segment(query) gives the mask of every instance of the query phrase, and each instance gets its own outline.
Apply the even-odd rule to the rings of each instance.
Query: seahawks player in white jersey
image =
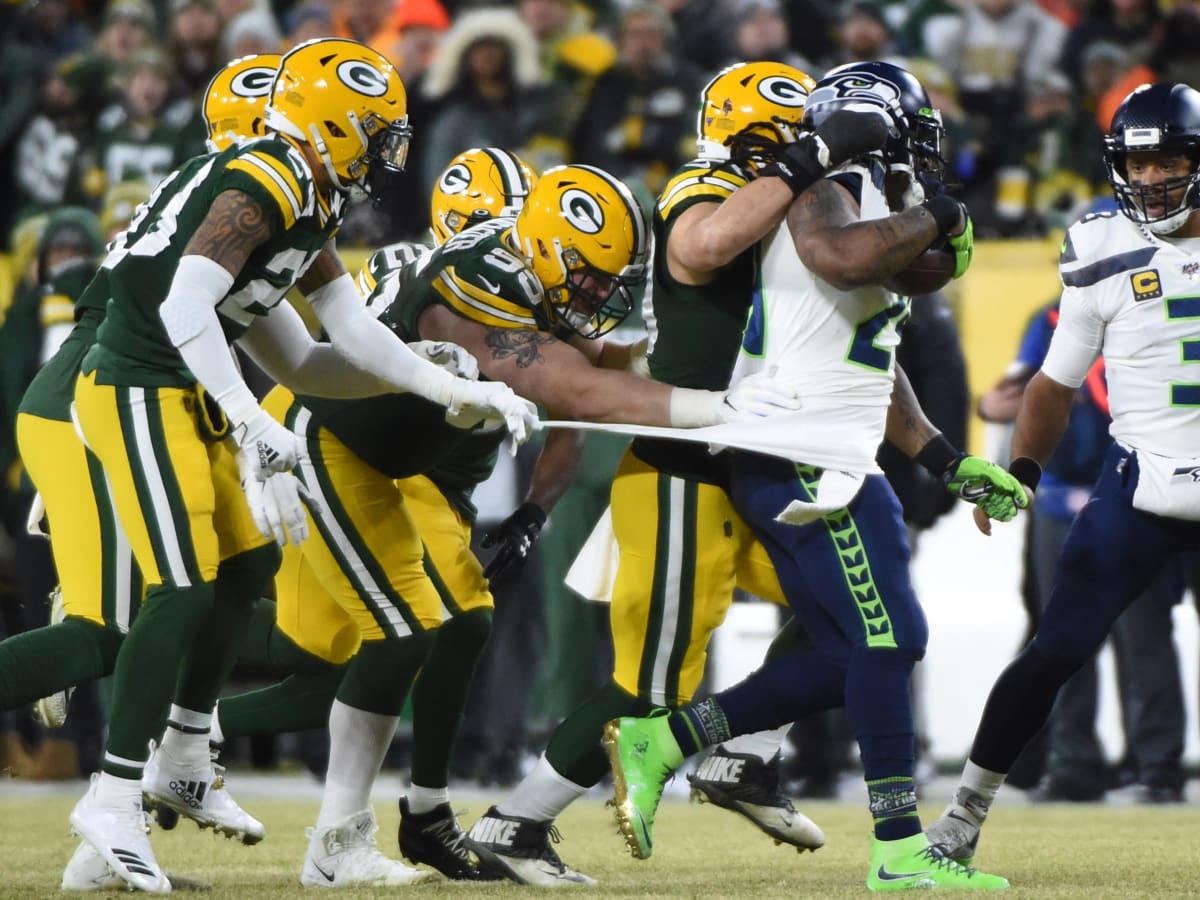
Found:
[[[1068,230],[1059,264],[1063,290],[1060,319],[1045,361],[1026,389],[1015,427],[1011,471],[1032,491],[1063,434],[1074,395],[1091,363],[1102,353],[1106,364],[1113,439],[1101,477],[1068,535],[1058,563],[1053,590],[1034,638],[999,677],[988,699],[957,793],[941,818],[928,829],[929,838],[957,858],[973,857],[986,814],[1015,758],[1046,721],[1061,685],[1099,649],[1118,616],[1176,554],[1200,548],[1200,383],[1195,364],[1200,358],[1200,135],[1200,93],[1184,84],[1162,83],[1138,87],[1119,105],[1105,141],[1105,162],[1120,212],[1086,216]],[[990,523],[977,512],[977,526],[990,534]]]
[[[992,463],[960,453],[928,422],[893,355],[909,305],[881,285],[927,249],[946,238],[960,258],[956,271],[964,272],[970,257],[970,223],[962,204],[941,192],[940,119],[919,82],[909,72],[887,63],[867,62],[836,68],[817,83],[805,106],[805,122],[816,126],[835,111],[862,104],[879,107],[892,135],[882,156],[859,157],[798,196],[780,230],[768,242],[734,380],[772,370],[803,398],[801,409],[754,423],[756,438],[774,454],[733,453],[731,494],[734,505],[768,552],[790,606],[817,649],[775,657],[739,685],[663,717],[618,719],[606,728],[605,741],[613,765],[618,820],[635,856],[649,856],[654,813],[664,778],[686,756],[736,735],[772,728],[816,711],[845,705],[861,751],[875,836],[867,886],[873,890],[928,888],[996,889],[1008,886],[1004,879],[958,865],[929,844],[917,816],[910,679],[913,666],[924,654],[928,628],[908,576],[909,549],[899,501],[873,460],[885,436],[965,499],[986,504],[1000,518],[1012,518],[1027,499],[1017,480]],[[925,183],[933,195],[921,202]]]

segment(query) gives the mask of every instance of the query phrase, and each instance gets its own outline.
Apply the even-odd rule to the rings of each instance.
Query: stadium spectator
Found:
[[[270,10],[261,8],[251,8],[239,14],[225,24],[221,38],[222,58],[227,61],[261,53],[275,53],[281,50],[282,35],[278,21]]]
[[[1175,0],[1163,23],[1161,37],[1150,57],[1149,64],[1163,80],[1171,80],[1194,85],[1200,83],[1200,55],[1196,52],[1200,44],[1200,3],[1195,0]]]
[[[895,54],[891,28],[886,18],[882,4],[873,0],[857,0],[846,7],[842,21],[837,31],[838,49],[835,55],[835,64],[883,59]]]
[[[754,60],[780,62],[806,72],[814,71],[812,63],[791,49],[789,25],[779,0],[740,0],[735,7],[734,59],[728,61]]]
[[[284,44],[287,48],[308,40],[329,35],[333,33],[333,21],[331,12],[322,0],[313,0],[293,7],[282,19],[285,32]]]
[[[1086,49],[1098,41],[1107,41],[1122,47],[1129,52],[1131,65],[1148,63],[1152,57],[1154,49],[1163,36],[1163,19],[1157,0],[1095,0],[1091,12],[1070,30],[1063,45],[1059,66],[1077,85],[1082,81]],[[1107,122],[1102,128],[1107,131]]]
[[[135,52],[154,42],[156,27],[154,11],[145,0],[114,0],[106,7],[102,22],[101,29],[93,43],[93,49],[117,65],[127,62]]]
[[[675,48],[680,58],[692,62],[708,75],[715,75],[719,69],[728,64],[734,51],[732,38],[734,23],[728,2],[724,0],[653,0],[670,15],[676,30]]]
[[[576,161],[598,166],[628,182],[638,182],[656,197],[669,175],[693,155],[695,142],[695,100],[704,76],[690,64],[680,60],[670,48],[674,30],[670,19],[657,3],[643,2],[631,6],[622,16],[618,43],[620,54],[617,64],[598,77],[573,140]]]
[[[186,93],[197,98],[224,61],[220,59],[220,37],[222,29],[222,20],[211,0],[172,0],[167,42],[168,57],[174,64],[176,77]]]

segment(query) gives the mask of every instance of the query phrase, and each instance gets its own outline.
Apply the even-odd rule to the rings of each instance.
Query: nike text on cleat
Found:
[[[797,811],[790,800],[782,792],[779,785],[779,754],[766,763],[756,756],[731,753],[719,746],[687,777],[691,787],[691,798],[700,802],[707,802],[742,815],[778,843],[788,843],[801,851],[818,849],[824,845],[825,839],[822,830],[807,817]]]
[[[595,880],[568,867],[557,854],[552,845],[561,841],[561,837],[551,821],[540,822],[503,815],[493,806],[473,825],[466,837],[465,844],[479,859],[481,868],[496,876],[506,878],[522,884],[544,887],[591,887],[597,885]]]
[[[644,718],[627,717],[611,721],[605,725],[601,742],[609,758],[614,778],[614,807],[619,828],[632,855],[640,860],[649,858],[653,850],[653,828],[655,816],[665,783],[675,767],[667,761],[664,751],[666,743],[675,744],[666,721],[666,709],[658,715]]]
[[[399,800],[401,816],[398,838],[401,854],[412,863],[422,863],[430,866],[452,880],[496,880],[501,876],[485,871],[475,864],[465,844],[465,835],[458,823],[456,816],[448,803],[440,804],[429,812],[417,814],[410,811],[407,797]]]
[[[1001,877],[980,872],[948,858],[938,848],[931,846],[922,832],[907,838],[894,841],[874,841],[871,865],[866,881],[868,888],[873,891],[884,891],[918,889],[1002,890],[1008,887],[1008,881]]]
[[[416,884],[440,878],[437,872],[416,869],[389,858],[379,851],[374,837],[378,829],[373,811],[365,810],[325,828],[308,829],[309,845],[299,883],[306,887],[348,888],[372,886],[394,887]]]
[[[127,808],[101,805],[95,797],[99,776],[94,774],[89,789],[76,805],[70,816],[71,829],[95,850],[109,869],[130,888],[153,893],[168,893],[171,889],[171,884],[158,865],[148,838],[149,824],[140,804],[129,804]]]
[[[198,768],[180,766],[162,746],[154,749],[143,773],[143,791],[147,804],[156,810],[156,814],[165,829],[175,827],[170,812],[190,818],[202,828],[212,827],[216,831],[229,837],[235,837],[247,845],[257,844],[265,835],[264,825],[240,807],[225,787],[222,767],[215,763],[216,751],[212,751],[210,759]]]

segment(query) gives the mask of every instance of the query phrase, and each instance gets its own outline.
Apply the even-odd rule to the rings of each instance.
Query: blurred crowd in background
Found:
[[[229,60],[257,52],[279,52],[309,38],[333,35],[364,40],[392,60],[405,82],[414,136],[403,194],[386,208],[354,207],[338,246],[367,248],[427,233],[430,186],[446,164],[468,146],[500,146],[516,151],[538,171],[565,161],[599,165],[628,182],[647,207],[674,169],[694,156],[698,91],[719,69],[738,60],[779,60],[818,77],[835,64],[885,58],[907,66],[924,84],[946,122],[949,171],[982,239],[1049,235],[1111,197],[1100,150],[1113,110],[1134,85],[1160,78],[1200,85],[1200,0],[851,0],[520,0],[508,4],[442,0],[12,0],[0,4],[0,236],[0,404],[8,417],[39,360],[30,335],[70,323],[71,311],[21,299],[37,295],[37,261],[72,242],[94,256],[164,175],[205,148],[200,102],[207,81]],[[560,603],[562,573],[602,510],[621,441],[594,440],[572,495],[559,505],[535,560],[515,581],[497,586],[497,631],[458,752],[457,775],[504,784],[516,778],[524,755],[608,673],[606,610],[588,603]],[[45,623],[44,597],[54,582],[47,547],[23,533],[30,492],[22,480],[10,418],[0,426],[0,515],[0,635]],[[94,768],[104,716],[95,689],[78,693],[66,733],[47,737],[26,714],[0,714],[0,760],[33,776],[70,776]],[[915,383],[929,358],[932,388],[921,398],[932,417],[959,446],[965,441],[968,393],[957,335],[943,297],[919,305],[904,346],[915,356],[904,364]],[[840,726],[826,722],[806,732],[825,739],[800,750],[812,793],[819,794],[847,761],[846,741],[828,739]],[[320,771],[324,740],[320,734],[231,748],[226,755],[273,766],[283,754]],[[913,466],[909,495],[897,484],[914,532],[927,527],[954,501]],[[521,497],[535,449],[525,450],[480,525],[504,518]],[[79,218],[78,208],[94,211],[99,223]]]

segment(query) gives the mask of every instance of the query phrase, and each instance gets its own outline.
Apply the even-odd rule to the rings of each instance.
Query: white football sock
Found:
[[[968,759],[964,767],[961,782],[961,787],[966,788],[982,797],[989,806],[994,800],[1005,778],[1005,774],[988,770],[977,765]]]
[[[531,771],[496,808],[501,814],[540,822],[553,820],[567,808],[574,800],[588,792],[589,788],[570,781],[555,770],[543,753],[538,759]]]
[[[200,768],[210,763],[209,745],[212,716],[211,712],[202,713],[186,709],[173,704],[168,715],[168,724],[161,742],[161,749],[169,755],[172,761],[188,768]]]
[[[330,754],[323,795],[316,828],[326,828],[368,808],[370,792],[398,723],[399,717],[370,713],[334,700],[329,715]]]
[[[413,813],[417,814],[428,813],[440,805],[449,803],[448,787],[432,788],[420,786],[413,782],[406,796],[409,810]]]
[[[141,806],[142,788],[141,779],[125,779],[102,771],[98,778],[95,797],[98,804],[105,807],[120,809],[127,809],[131,806]]]
[[[219,745],[224,744],[225,738],[220,724],[219,711],[219,702],[215,704],[212,712],[211,727],[209,738],[211,743]]]
[[[722,747],[726,752],[754,756],[767,763],[779,752],[783,741],[788,731],[792,727],[790,723],[774,730],[763,731],[736,737],[731,740],[723,742]]]

